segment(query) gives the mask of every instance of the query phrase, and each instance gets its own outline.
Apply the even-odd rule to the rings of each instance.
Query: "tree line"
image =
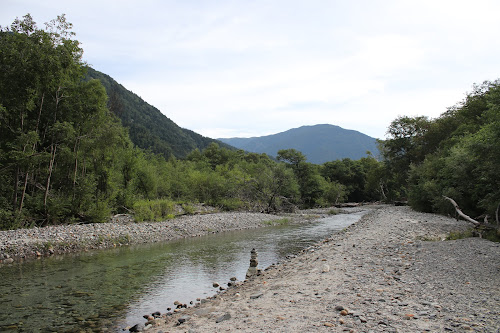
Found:
[[[378,187],[370,188],[365,186],[365,180],[379,164],[372,156],[359,161],[343,160],[319,166],[307,163],[303,154],[294,150],[281,150],[277,161],[267,156],[230,149],[213,143],[203,150],[195,149],[183,160],[135,147],[130,140],[129,134],[109,108],[109,104],[118,102],[109,99],[100,81],[86,77],[87,66],[82,60],[83,51],[64,15],[46,24],[45,29],[39,28],[31,16],[27,15],[20,19],[16,19],[11,26],[0,28],[0,224],[3,229],[65,223],[106,221],[112,213],[134,212],[141,219],[164,218],[172,213],[172,204],[202,202],[225,209],[247,209],[268,212],[334,204],[346,199],[367,200],[377,197]]]
[[[110,108],[119,109],[120,100],[115,95],[109,98],[100,80],[85,75],[88,67],[82,60],[83,51],[71,30],[72,26],[63,15],[39,28],[29,14],[0,30],[0,228],[7,229],[65,223],[104,222],[115,213],[133,213],[137,220],[165,219],[175,214],[174,205],[181,205],[187,213],[193,203],[204,203],[226,210],[242,209],[265,212],[290,211],[296,208],[325,207],[345,202],[382,201],[406,201],[417,210],[450,214],[454,209],[442,196],[453,197],[468,214],[497,214],[500,195],[500,178],[497,171],[500,160],[500,83],[496,81],[476,86],[466,99],[435,119],[423,117],[398,117],[388,128],[388,139],[379,142],[382,155],[381,161],[370,154],[358,160],[345,159],[327,162],[320,165],[309,163],[301,152],[291,149],[280,150],[275,159],[263,154],[249,153],[212,143],[202,149],[195,149],[181,159],[172,154],[158,153],[157,147],[150,150],[134,146],[127,130]]]
[[[420,116],[416,117],[399,117],[390,124],[388,131],[389,138],[381,145],[386,170],[392,177],[390,187],[392,197],[406,198],[411,206],[417,210],[445,214],[454,214],[455,209],[445,197],[453,198],[464,211],[478,219],[488,216],[491,220],[498,219],[500,199],[500,79],[492,82],[487,81],[473,87],[472,92],[468,93],[465,99],[452,107],[435,119]]]

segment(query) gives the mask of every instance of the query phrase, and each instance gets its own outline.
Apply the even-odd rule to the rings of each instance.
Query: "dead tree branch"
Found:
[[[460,216],[467,221],[473,223],[475,227],[479,227],[481,224],[480,222],[475,220],[462,212],[459,207],[457,203],[452,199],[446,196],[442,196],[446,199],[451,202],[459,216]]]
[[[496,227],[488,222],[488,217],[486,214],[484,221],[485,222],[480,222],[470,217],[462,212],[459,207],[457,203],[452,199],[446,196],[442,196],[446,199],[451,202],[459,216],[460,216],[467,221],[472,223],[473,225],[474,223],[475,228],[479,228],[481,227],[485,229],[489,229],[493,230],[498,229],[498,213],[500,206],[497,209],[496,215],[497,221],[497,225]]]

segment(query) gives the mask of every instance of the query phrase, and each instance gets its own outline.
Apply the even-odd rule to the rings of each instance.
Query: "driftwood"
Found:
[[[476,229],[477,228],[482,227],[488,229],[493,229],[493,230],[498,228],[498,212],[499,208],[497,208],[496,216],[497,222],[497,227],[489,223],[488,222],[487,216],[485,216],[484,221],[485,222],[480,222],[474,219],[462,212],[458,205],[453,199],[446,196],[442,196],[446,199],[451,202],[451,203],[454,207],[458,215],[460,216],[467,221],[473,223]]]
[[[462,212],[459,207],[457,203],[452,199],[446,196],[442,196],[446,199],[451,202],[459,216],[460,216],[466,220],[467,221],[472,223],[477,227],[478,227],[482,224],[480,222],[475,220]]]

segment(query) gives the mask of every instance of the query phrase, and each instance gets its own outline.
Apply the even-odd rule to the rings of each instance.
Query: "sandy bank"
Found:
[[[440,216],[415,212],[406,207],[386,206],[367,215],[359,222],[289,261],[269,268],[262,274],[209,300],[175,314],[159,318],[152,322],[152,332],[344,332],[461,332],[465,331],[498,332],[500,319],[500,244],[476,238],[448,241],[442,240],[449,232],[467,228],[468,223]]]

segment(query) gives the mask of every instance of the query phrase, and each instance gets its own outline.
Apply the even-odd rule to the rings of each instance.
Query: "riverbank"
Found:
[[[451,231],[464,230],[470,226],[466,222],[431,214],[417,213],[406,207],[385,206],[368,214],[352,226],[284,263],[270,267],[261,274],[191,308],[153,320],[152,332],[314,332],[461,332],[466,331],[497,332],[500,324],[500,244],[477,238],[448,241],[443,240]]]
[[[7,264],[17,260],[31,259],[39,257],[115,247],[146,243],[160,242],[221,232],[254,228],[282,223],[286,219],[290,221],[300,221],[328,214],[327,209],[308,212],[300,212],[296,214],[277,215],[258,213],[241,212],[207,213],[195,215],[185,215],[161,222],[145,222],[135,223],[132,217],[126,215],[114,217],[110,223],[60,225],[37,228],[0,231],[0,264]]]

